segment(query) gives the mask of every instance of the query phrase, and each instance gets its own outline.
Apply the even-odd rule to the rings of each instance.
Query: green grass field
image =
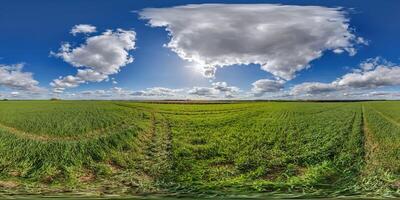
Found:
[[[355,195],[400,196],[400,102],[358,102],[336,103],[286,102],[246,102],[223,104],[178,104],[105,101],[2,101],[0,105],[0,190],[2,194],[88,193],[92,195],[157,193],[220,194],[262,192],[301,193],[328,196]]]

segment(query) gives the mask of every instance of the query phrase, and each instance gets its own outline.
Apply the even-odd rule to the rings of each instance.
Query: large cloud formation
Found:
[[[22,70],[24,66],[24,64],[20,63],[21,64],[7,65],[0,64],[0,86],[3,86],[11,89],[22,90],[28,92],[35,93],[40,92],[45,90],[39,86],[39,82],[33,78],[33,74],[29,72],[23,72]]]
[[[68,43],[63,44],[57,53],[52,52],[51,55],[61,58],[66,62],[77,68],[79,68],[75,76],[70,75],[53,80],[51,84],[54,92],[62,92],[67,88],[77,87],[79,84],[87,82],[100,82],[108,79],[110,75],[118,73],[121,67],[125,66],[133,61],[133,57],[129,55],[129,51],[135,49],[136,33],[131,30],[127,30],[117,29],[116,31],[108,30],[99,35],[88,37],[85,43],[79,46],[74,48]]]
[[[165,27],[171,36],[171,40],[166,46],[179,55],[182,59],[192,62],[202,67],[204,74],[209,77],[213,77],[217,68],[237,64],[259,64],[263,70],[267,71],[278,77],[288,80],[293,79],[296,73],[308,67],[310,62],[322,56],[324,51],[331,50],[336,53],[348,52],[351,56],[356,53],[355,45],[365,43],[363,39],[354,35],[350,28],[344,11],[339,8],[330,8],[318,6],[299,6],[264,4],[202,4],[200,5],[190,5],[167,8],[151,8],[145,9],[139,13],[142,19],[147,19],[151,27]]]

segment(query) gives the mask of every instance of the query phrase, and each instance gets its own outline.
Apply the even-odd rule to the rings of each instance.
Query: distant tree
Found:
[[[50,101],[58,101],[62,99],[55,98],[51,98]]]
[[[4,100],[3,98],[3,101],[7,101],[9,100],[5,98]]]

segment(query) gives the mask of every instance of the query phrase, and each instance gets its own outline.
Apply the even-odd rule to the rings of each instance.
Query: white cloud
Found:
[[[92,69],[83,69],[85,70],[78,69],[78,71],[76,77],[81,80],[83,81],[96,82],[100,82],[108,79],[108,74],[105,74]]]
[[[171,36],[171,40],[166,46],[176,53],[183,59],[194,63],[198,66],[203,66],[203,71],[206,76],[210,77],[214,76],[216,68],[237,64],[259,64],[263,70],[267,71],[278,77],[288,80],[295,77],[295,73],[309,67],[310,62],[322,56],[324,51],[329,50],[339,53],[346,51],[351,55],[356,53],[355,44],[367,44],[362,38],[357,38],[351,31],[344,11],[339,8],[331,8],[316,6],[298,6],[263,4],[203,4],[199,5],[190,5],[167,8],[151,8],[145,9],[140,13],[141,19],[148,19],[151,26],[156,27],[165,27]]]
[[[20,92],[16,91],[13,91],[12,93],[11,91],[11,95],[14,97],[16,97],[20,95]]]
[[[365,94],[368,96],[375,97],[379,97],[383,98],[392,99],[397,98],[397,100],[400,96],[400,92],[396,91],[398,92],[390,91],[375,91]]]
[[[294,95],[304,95],[302,94],[311,95],[316,95],[320,94],[325,93],[336,91],[338,90],[338,86],[337,88],[336,84],[329,83],[311,82],[304,82],[306,83],[299,84],[295,86],[291,89],[291,94]]]
[[[112,84],[114,84],[114,85],[119,83],[114,79],[116,78],[111,78]]]
[[[57,93],[61,93],[64,92],[65,89],[70,88],[78,87],[80,85],[78,84],[84,83],[84,81],[77,77],[70,75],[69,75],[65,77],[59,77],[59,79],[54,79],[50,84],[53,88],[53,92]]]
[[[258,80],[253,83],[252,84],[253,88],[252,86],[251,93],[252,91],[253,95],[258,97],[263,95],[266,93],[278,92],[284,88],[284,85],[285,81],[281,80],[259,79],[261,80]]]
[[[379,66],[394,66],[395,64],[388,61],[381,57],[374,57],[376,58],[371,58],[367,59],[360,64],[359,67],[360,69],[355,70],[359,72],[362,71],[369,71],[374,69]]]
[[[225,82],[214,82],[213,84],[212,82],[213,89],[214,89],[222,93],[223,93],[225,98],[232,98],[236,97],[239,92],[241,92],[241,91],[238,87],[232,86],[227,86],[229,85]]]
[[[152,88],[147,88],[146,90],[136,91],[132,92],[131,95],[134,96],[154,96],[161,97],[170,96],[174,96],[178,94],[176,93],[183,91],[180,89],[173,89],[161,87],[154,87]]]
[[[368,59],[360,64],[359,69],[356,69],[352,72],[346,74],[334,81],[330,83],[310,82],[303,83],[295,86],[290,90],[293,95],[313,95],[317,94],[333,92],[338,91],[351,91],[344,93],[344,97],[354,93],[354,90],[367,90],[391,86],[400,86],[400,66],[393,63],[387,61],[381,58],[377,57],[377,58]]]
[[[212,83],[211,87],[194,87],[188,90],[187,91],[188,94],[197,97],[218,98],[233,98],[238,97],[238,96],[241,91],[238,87],[232,86],[227,86],[229,85],[225,82],[215,82],[213,83]]]
[[[125,100],[134,99],[159,99],[160,97],[173,98],[182,98],[181,91],[182,93],[183,89],[174,89],[159,87],[148,88],[144,90],[138,91],[134,91],[118,87],[114,87],[109,89],[89,90],[82,91],[78,93],[68,93],[68,92],[61,94],[60,98],[61,97],[69,99],[127,99]]]
[[[197,96],[214,97],[215,97],[215,95],[219,94],[219,91],[213,88],[209,87],[194,87],[188,91],[188,94]]]
[[[96,32],[96,27],[89,24],[78,24],[80,25],[76,25],[72,28],[70,33],[75,36],[79,33],[82,33],[87,34]]]
[[[67,88],[76,87],[81,83],[90,82],[100,82],[108,79],[110,75],[118,73],[120,69],[128,64],[133,62],[133,57],[129,55],[129,51],[135,49],[136,35],[135,31],[118,29],[116,31],[108,30],[99,35],[87,38],[85,43],[79,46],[74,48],[68,43],[63,44],[58,53],[51,52],[51,55],[61,58],[66,62],[77,68],[79,68],[76,76],[71,75],[54,80],[51,84],[54,91],[63,91]]]
[[[33,78],[33,74],[30,72],[23,72],[22,70],[24,66],[24,64],[20,63],[21,64],[7,65],[0,64],[0,86],[2,86],[13,89],[21,90],[34,93],[44,91],[44,89],[40,87],[39,86],[39,82]]]
[[[117,87],[113,87],[113,88],[105,90],[100,89],[98,90],[88,90],[82,91],[76,94],[74,93],[67,93],[63,96],[67,98],[78,99],[130,99],[132,91]]]
[[[336,81],[339,86],[355,88],[374,88],[387,86],[391,86],[400,85],[400,66],[388,66],[380,65],[375,68],[371,68],[370,71],[355,72],[344,75],[344,76]]]
[[[219,91],[224,92],[230,92],[235,93],[240,91],[241,90],[237,87],[233,86],[227,86],[229,85],[225,82],[216,82],[212,83],[213,88]]]

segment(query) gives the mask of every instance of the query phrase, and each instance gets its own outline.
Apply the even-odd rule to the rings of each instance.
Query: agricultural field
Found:
[[[319,196],[359,195],[382,196],[400,196],[400,102],[393,101],[369,102],[247,102],[225,103],[180,103],[112,101],[2,101],[0,105],[0,193],[5,195],[28,194],[52,194],[57,193],[99,195],[111,194],[128,195],[153,193],[168,194],[203,194],[217,195],[251,193],[297,193]]]

